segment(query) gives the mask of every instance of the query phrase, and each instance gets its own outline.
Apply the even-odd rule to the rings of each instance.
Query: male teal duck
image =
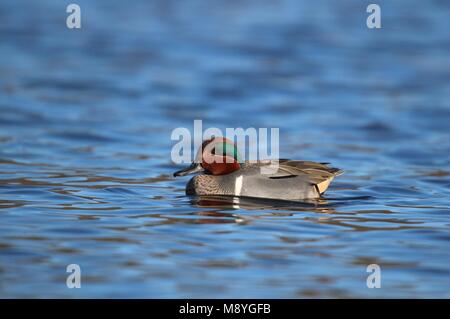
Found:
[[[175,172],[173,176],[182,176],[193,173],[203,173],[193,177],[186,186],[186,194],[203,196],[216,195],[263,198],[287,200],[298,200],[319,198],[324,193],[335,176],[342,174],[342,170],[330,167],[326,163],[281,159],[277,162],[273,160],[247,161],[242,163],[236,145],[229,140],[222,137],[216,137],[209,140],[204,141],[197,153],[196,159],[188,168]],[[275,165],[276,169],[263,173],[261,169],[274,167],[270,165]]]

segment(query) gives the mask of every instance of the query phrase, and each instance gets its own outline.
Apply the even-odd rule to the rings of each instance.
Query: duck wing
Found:
[[[321,163],[309,161],[306,161],[283,159],[278,160],[278,170],[269,176],[268,177],[272,179],[277,179],[290,178],[298,176],[302,176],[307,177],[308,181],[315,187],[320,194],[325,192],[333,178],[343,173],[343,170],[328,166],[328,163]],[[276,161],[264,160],[266,161],[259,161],[257,165],[259,166],[266,165],[276,165]]]
[[[279,167],[283,170],[289,171],[294,174],[311,174],[315,175],[316,174],[323,175],[324,177],[341,175],[343,172],[343,170],[329,166],[329,163],[320,163],[309,161],[292,160],[284,159],[279,160]]]

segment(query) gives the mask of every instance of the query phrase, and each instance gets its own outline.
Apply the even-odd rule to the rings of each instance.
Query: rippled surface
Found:
[[[65,5],[59,1],[11,1],[0,5],[0,297],[450,297],[450,234],[449,230],[450,140],[450,8],[447,1],[378,1],[382,8],[382,30],[367,30],[365,4],[353,0],[340,5],[332,1],[169,1],[133,1],[133,7],[122,1],[82,1],[76,1],[82,8],[82,30],[67,30]],[[173,179],[170,174],[177,168],[170,162],[171,132],[176,127],[192,127],[193,119],[204,119],[204,127],[280,127],[282,157],[331,162],[347,172],[333,183],[323,200],[307,203],[189,198],[184,195],[185,178]],[[366,265],[378,263],[382,270],[382,289],[366,288]],[[82,289],[66,288],[67,264],[78,263],[82,270]]]

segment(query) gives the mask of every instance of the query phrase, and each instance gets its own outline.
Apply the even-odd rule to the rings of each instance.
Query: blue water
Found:
[[[448,1],[377,1],[382,10],[382,29],[370,31],[366,26],[366,2],[362,1],[169,1],[76,1],[81,7],[82,27],[79,31],[66,29],[65,1],[17,1],[0,2],[0,297],[212,297],[308,298],[313,297],[437,297],[450,297],[450,6]],[[192,128],[194,119],[202,119],[204,127],[279,127],[282,157],[327,162],[345,170],[320,201],[300,204],[265,201],[188,198],[183,194],[187,178],[173,178],[171,174],[179,168],[170,161],[171,131],[178,127]],[[381,267],[381,289],[366,288],[367,265],[375,263]],[[68,289],[66,266],[74,263],[81,266],[81,289]]]

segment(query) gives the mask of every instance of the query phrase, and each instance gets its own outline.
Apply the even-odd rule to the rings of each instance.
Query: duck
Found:
[[[174,173],[174,177],[183,176],[190,174],[197,174],[189,180],[186,186],[186,195],[205,196],[226,196],[259,198],[296,201],[300,200],[321,198],[334,178],[342,174],[343,170],[329,166],[329,163],[321,163],[310,161],[283,159],[275,160],[271,159],[242,161],[236,144],[224,137],[213,137],[204,141],[198,151],[195,159],[190,166]]]

